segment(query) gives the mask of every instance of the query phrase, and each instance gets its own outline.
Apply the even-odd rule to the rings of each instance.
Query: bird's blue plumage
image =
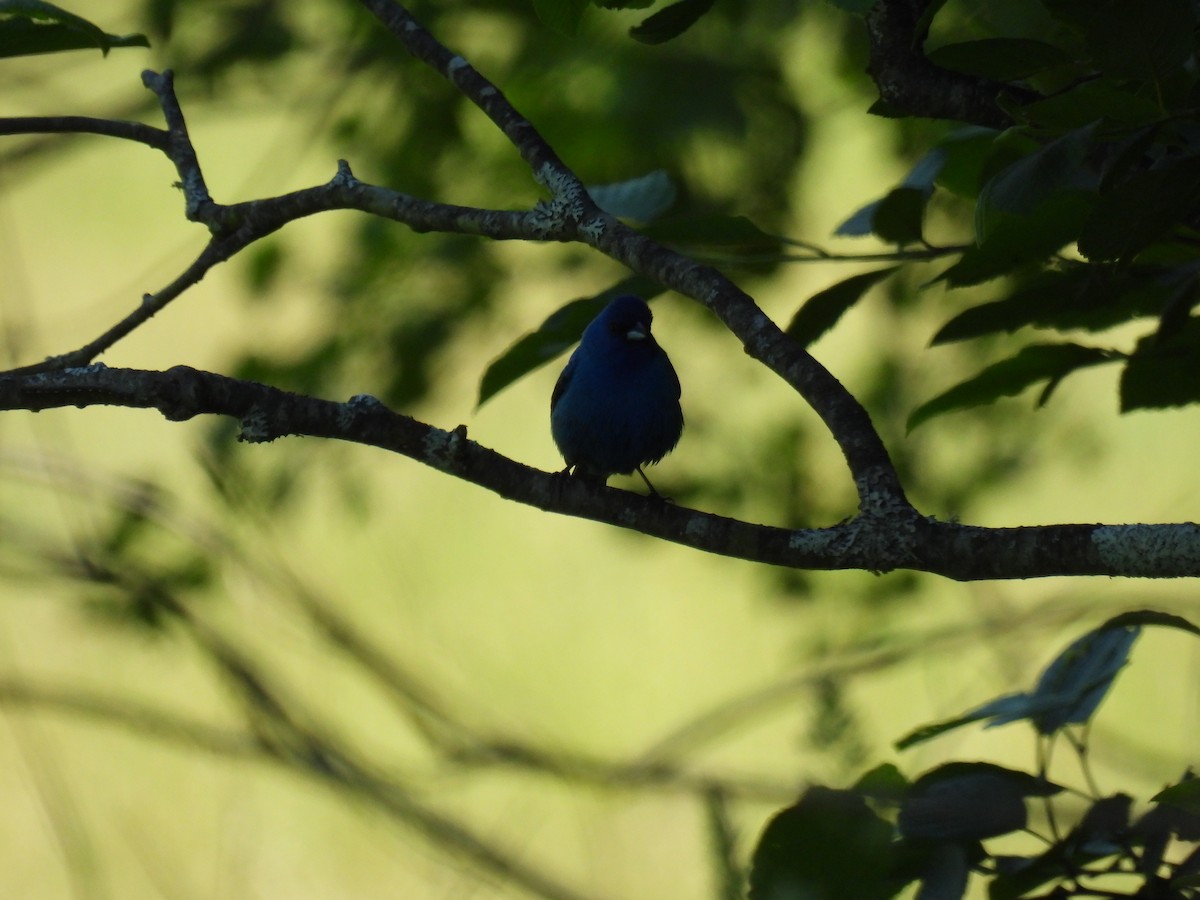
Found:
[[[651,336],[651,311],[642,299],[628,295],[617,297],[589,324],[557,382],[551,398],[551,430],[556,445],[575,474],[604,481],[612,474],[629,474],[659,460],[675,447],[683,429],[679,381],[667,355]]]

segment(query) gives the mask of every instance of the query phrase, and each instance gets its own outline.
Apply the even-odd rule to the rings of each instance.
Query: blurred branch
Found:
[[[986,528],[897,513],[868,513],[825,529],[791,529],[760,525],[710,514],[526,466],[468,439],[463,424],[449,432],[389,410],[375,398],[359,395],[342,404],[180,366],[164,372],[109,368],[98,364],[54,372],[0,376],[0,409],[38,410],[68,406],[110,405],[158,409],[171,422],[206,414],[231,416],[243,424],[239,439],[257,444],[292,435],[332,438],[378,447],[404,455],[437,470],[490,489],[505,498],[546,510],[627,528],[707,552],[795,568],[888,571],[899,568],[930,572],[958,580],[1021,578],[1072,575],[1179,577],[1200,575],[1200,525],[1189,523],[1154,525],[1062,525]]]

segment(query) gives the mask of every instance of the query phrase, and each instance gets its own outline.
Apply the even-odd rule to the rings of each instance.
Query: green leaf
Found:
[[[674,204],[678,193],[674,182],[665,171],[655,170],[643,176],[612,184],[587,187],[588,193],[596,204],[611,215],[644,223],[649,222],[657,218]]]
[[[944,163],[936,179],[936,184],[955,194],[971,199],[977,198],[981,189],[985,163],[994,151],[998,133],[993,129],[972,126],[956,129],[938,143],[945,153]]]
[[[680,0],[655,13],[630,30],[631,37],[645,44],[659,44],[670,40],[683,33],[711,9],[716,0]]]
[[[599,7],[609,9],[645,9],[655,4],[656,0],[592,0],[593,4]]]
[[[568,35],[574,35],[577,31],[585,11],[590,4],[590,0],[532,0],[534,8],[539,19],[548,27],[558,32]]]
[[[89,21],[43,0],[0,0],[0,57],[4,58],[81,49],[100,49],[105,56],[113,47],[150,46],[148,39],[142,34],[117,35],[109,34]]]
[[[1047,381],[1053,385],[1075,370],[1112,361],[1113,357],[1110,351],[1069,343],[1055,344],[1036,344],[1025,347],[1013,356],[989,366],[973,377],[959,384],[917,408],[909,417],[907,427],[910,431],[931,418],[956,410],[964,409],[992,402],[1001,397],[1019,394],[1035,383]]]
[[[900,802],[910,787],[909,781],[893,763],[884,763],[867,772],[858,779],[851,790],[867,798],[877,801],[896,804]]]
[[[824,900],[885,900],[893,895],[898,886],[890,875],[892,826],[869,809],[863,798],[856,793],[815,786],[808,789],[798,802],[777,814],[767,825],[754,852],[750,877],[750,900],[774,900],[778,898],[820,898]]]
[[[785,330],[787,334],[803,346],[808,347],[833,326],[848,309],[861,299],[869,289],[900,269],[900,265],[854,275],[815,294],[798,310]]]
[[[1005,82],[1027,78],[1044,70],[1068,64],[1072,61],[1071,56],[1059,47],[1037,40],[1016,38],[987,38],[939,46],[927,54],[930,61],[941,67],[988,79]]]
[[[664,291],[661,285],[639,276],[633,276],[594,296],[573,300],[550,315],[537,330],[523,336],[489,364],[481,379],[477,404],[477,409],[506,387],[555,358],[578,341],[584,329],[614,297],[624,294],[634,294],[648,300]]]

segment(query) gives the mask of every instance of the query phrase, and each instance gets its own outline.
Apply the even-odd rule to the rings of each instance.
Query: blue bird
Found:
[[[653,494],[657,494],[641,467],[659,461],[678,444],[683,428],[679,380],[667,356],[651,334],[651,310],[641,298],[625,294],[613,299],[584,331],[579,345],[558,378],[551,397],[551,430],[554,441],[574,475],[604,483],[611,474],[630,474],[637,470]]]

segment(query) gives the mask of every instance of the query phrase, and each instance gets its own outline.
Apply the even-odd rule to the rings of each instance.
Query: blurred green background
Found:
[[[1030,684],[1038,668],[1073,636],[1119,609],[1150,606],[1197,614],[1193,585],[1096,580],[960,585],[914,574],[794,573],[724,559],[512,504],[379,451],[306,439],[242,446],[229,423],[167,423],[153,413],[93,408],[6,416],[0,438],[0,893],[28,897],[718,897],[722,889],[722,834],[743,864],[763,821],[811,781],[842,785],[883,759],[914,772],[946,757],[1033,764],[1027,730],[963,731],[898,757],[889,744],[912,728]],[[939,128],[867,116],[872,96],[858,22],[821,3],[720,4],[697,28],[665,46],[641,46],[626,33],[645,13],[591,11],[575,37],[548,31],[521,0],[415,4],[415,15],[510,95],[589,185],[666,170],[681,188],[676,215],[746,215],[763,229],[846,253],[887,252],[886,246],[827,237],[852,211],[895,185]],[[340,400],[361,392],[546,470],[561,466],[548,432],[548,400],[561,359],[475,408],[485,365],[566,301],[608,288],[626,273],[586,249],[415,233],[347,212],[298,222],[218,270],[102,358],[109,365],[162,369],[183,363]],[[170,66],[211,191],[220,203],[269,196],[327,180],[344,157],[360,178],[439,201],[526,208],[540,196],[524,165],[492,127],[352,3],[114,1],[85,13],[112,32],[146,31],[154,47],[5,61],[0,67],[0,115],[98,115],[161,123],[139,71]],[[921,510],[982,525],[1194,520],[1200,496],[1191,464],[1200,429],[1192,413],[1115,415],[1114,372],[1079,374],[1040,414],[1022,397],[903,433],[908,411],[979,364],[979,346],[925,348],[953,303],[920,267],[872,294],[814,352],[868,406]],[[181,271],[204,244],[202,228],[185,222],[170,163],[141,145],[79,136],[0,140],[0,277],[5,361],[20,365],[84,344]],[[656,332],[681,375],[688,426],[679,448],[656,469],[656,485],[686,505],[779,525],[825,526],[853,513],[853,493],[838,451],[809,410],[693,302],[670,293],[655,301]],[[1092,741],[1101,779],[1130,791],[1177,778],[1195,744],[1197,654],[1183,635],[1148,633],[1099,718]],[[770,261],[724,267],[779,322],[807,297],[869,264]],[[927,223],[935,240],[962,240],[964,210],[943,204]]]

